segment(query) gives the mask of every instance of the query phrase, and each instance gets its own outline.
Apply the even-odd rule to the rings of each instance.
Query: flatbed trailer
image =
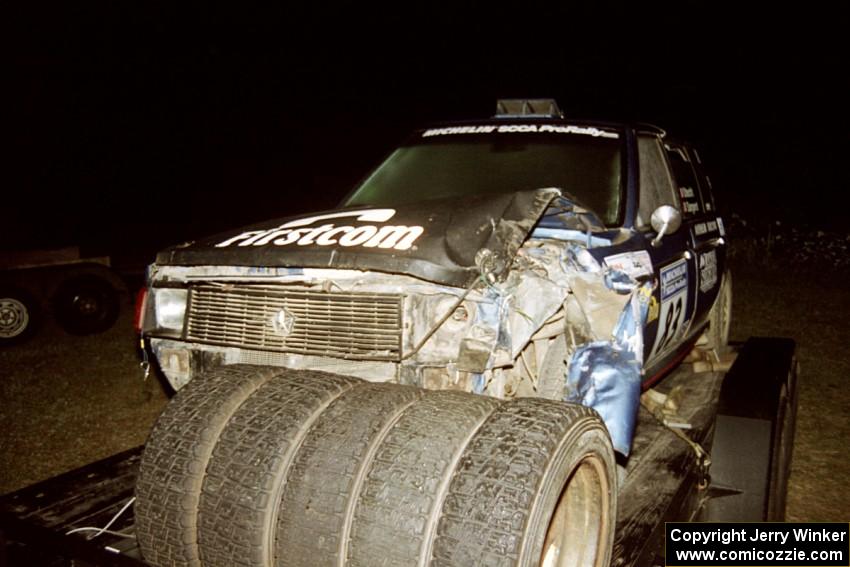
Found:
[[[736,359],[728,373],[717,370],[700,371],[705,364],[683,363],[654,388],[657,393],[679,401],[675,416],[666,418],[642,404],[632,450],[619,493],[612,567],[663,565],[664,521],[781,519],[793,440],[797,373],[794,342],[788,339],[756,338],[736,347]],[[131,504],[143,447],[138,447],[0,497],[0,565],[145,565],[135,539]],[[732,423],[736,435],[722,437],[723,446],[711,448],[716,431],[726,430]],[[736,470],[751,473],[755,467],[765,473],[735,478]],[[768,431],[766,442],[760,433]],[[710,453],[714,461],[709,469]]]

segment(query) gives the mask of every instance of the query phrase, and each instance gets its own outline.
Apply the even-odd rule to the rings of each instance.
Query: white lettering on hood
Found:
[[[240,247],[273,245],[280,246],[295,244],[302,246],[308,245],[353,247],[358,246],[373,248],[408,250],[424,231],[422,226],[382,225],[364,224],[357,226],[337,226],[331,222],[315,226],[318,222],[354,216],[357,222],[385,223],[395,215],[395,209],[369,209],[371,210],[348,211],[318,215],[293,220],[271,229],[247,231],[215,245],[221,248],[235,245]]]

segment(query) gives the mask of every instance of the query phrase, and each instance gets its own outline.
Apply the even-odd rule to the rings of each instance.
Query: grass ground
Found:
[[[167,399],[154,379],[142,383],[127,304],[117,325],[101,336],[70,337],[49,323],[29,343],[0,350],[0,493],[4,493],[143,443],[150,427]],[[850,287],[834,272],[810,269],[768,269],[741,262],[735,266],[732,339],[743,340],[750,336],[789,336],[798,341],[801,372],[799,416],[787,511],[788,520],[846,521],[850,516],[850,462],[845,445],[850,436],[850,388],[845,381],[850,373],[850,358],[846,344],[850,334]]]
[[[850,337],[850,287],[845,273],[799,266],[772,269],[740,263],[733,266],[735,277],[732,340],[743,340],[750,336],[783,336],[796,338],[800,365],[798,420],[788,497],[787,520],[792,521],[846,521],[850,516],[850,455],[847,450],[847,441],[850,437],[850,353],[847,348]]]

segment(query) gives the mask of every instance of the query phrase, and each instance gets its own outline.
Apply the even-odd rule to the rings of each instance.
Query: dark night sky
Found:
[[[324,4],[306,11],[281,5],[274,9],[221,8],[175,2],[82,3],[71,6],[29,5],[10,19],[19,25],[12,42],[7,126],[8,178],[3,181],[3,248],[80,243],[98,252],[151,254],[166,243],[257,220],[331,206],[414,126],[436,120],[490,116],[499,96],[550,96],[559,99],[568,116],[654,122],[696,143],[704,155],[725,208],[763,219],[806,221],[829,228],[846,228],[837,201],[850,187],[844,156],[848,150],[847,69],[838,13],[782,13],[742,14],[692,2],[672,3],[659,13],[592,13],[568,3],[498,8],[494,5],[418,3],[417,7],[363,8],[360,3]]]

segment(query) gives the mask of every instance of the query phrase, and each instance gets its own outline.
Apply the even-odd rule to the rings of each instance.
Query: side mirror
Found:
[[[652,246],[658,246],[663,236],[674,233],[680,228],[682,220],[681,212],[675,207],[668,205],[662,205],[654,210],[651,216],[650,222],[653,229],[657,232],[657,236],[652,240]]]

